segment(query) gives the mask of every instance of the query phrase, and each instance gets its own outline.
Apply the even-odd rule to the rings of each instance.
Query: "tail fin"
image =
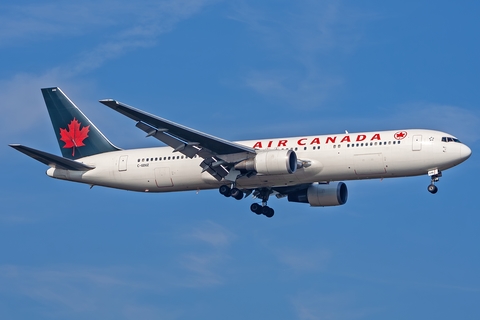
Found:
[[[113,145],[78,108],[58,87],[41,89],[59,144],[63,157],[71,159],[76,159],[100,153],[121,150]]]

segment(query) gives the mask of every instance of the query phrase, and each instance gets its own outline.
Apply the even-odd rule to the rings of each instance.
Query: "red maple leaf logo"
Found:
[[[402,132],[398,132],[394,134],[394,138],[398,140],[402,140],[403,139],[407,136],[407,132],[405,131],[400,131]]]
[[[80,123],[74,118],[68,126],[68,130],[66,129],[60,128],[60,133],[61,137],[60,140],[65,142],[64,148],[72,148],[72,156],[74,156],[75,148],[77,148],[85,145],[82,141],[87,138],[89,130],[89,126],[85,126],[80,131]]]

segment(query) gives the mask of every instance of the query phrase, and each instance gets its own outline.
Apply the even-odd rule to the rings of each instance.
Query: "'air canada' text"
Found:
[[[317,137],[307,137],[298,139],[294,141],[295,145],[301,146],[312,145],[316,145],[334,143],[349,143],[353,142],[374,141],[380,141],[381,137],[379,133],[375,133],[370,137],[364,134],[359,134],[355,136],[346,135],[341,137],[337,136]],[[287,139],[280,140],[258,141],[252,147],[256,149],[286,147],[292,142]]]

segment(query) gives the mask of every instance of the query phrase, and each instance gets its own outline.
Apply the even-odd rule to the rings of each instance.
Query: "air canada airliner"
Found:
[[[250,206],[251,212],[268,217],[274,216],[274,210],[267,205],[270,196],[285,197],[291,202],[307,203],[311,206],[333,206],[346,204],[348,195],[346,180],[377,179],[426,175],[430,177],[429,192],[435,194],[438,190],[436,184],[444,171],[461,163],[470,157],[471,149],[449,133],[423,129],[406,129],[352,133],[347,132],[335,134],[240,141],[233,142],[195,130],[110,99],[99,101],[104,105],[132,119],[138,128],[168,146],[124,150],[113,145],[66,95],[57,87],[41,89],[63,157],[17,144],[10,144],[13,148],[49,166],[47,175],[54,178],[99,186],[142,192],[167,192],[193,190],[216,189],[224,196],[240,200],[250,195],[257,200]]]

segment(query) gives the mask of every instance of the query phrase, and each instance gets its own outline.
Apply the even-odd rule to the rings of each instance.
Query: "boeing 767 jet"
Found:
[[[265,139],[233,142],[198,131],[148,113],[114,100],[99,100],[102,104],[132,119],[139,129],[167,145],[162,147],[124,150],[113,145],[58,87],[41,89],[62,153],[62,157],[17,144],[9,145],[19,151],[49,166],[47,175],[54,178],[99,186],[142,192],[167,192],[193,190],[216,189],[224,196],[240,200],[250,195],[257,199],[250,207],[254,213],[272,217],[275,211],[266,204],[270,196],[285,197],[291,202],[307,203],[311,206],[333,206],[346,204],[348,195],[346,180],[373,179],[427,175],[431,179],[427,190],[433,194],[438,190],[436,185],[443,171],[461,163],[470,157],[471,149],[449,133],[424,129],[404,129],[388,131],[379,131]]]

